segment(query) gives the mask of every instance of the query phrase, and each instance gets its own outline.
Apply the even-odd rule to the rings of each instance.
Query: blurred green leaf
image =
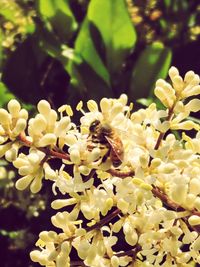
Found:
[[[6,87],[4,83],[0,82],[0,107],[4,107],[9,101],[10,100],[14,98],[16,97],[10,92],[9,91]]]
[[[112,97],[114,93],[111,88],[115,75],[120,72],[124,61],[134,46],[136,41],[136,34],[129,16],[126,5],[124,0],[100,0],[102,1],[95,0],[91,0],[89,6],[86,18],[83,23],[75,43],[75,52],[82,60],[81,64],[72,63],[73,66],[68,66],[69,74],[74,78],[76,77],[80,86],[84,86],[89,98],[90,97],[95,97],[95,99],[100,98],[106,95]]]
[[[151,98],[141,98],[137,100],[137,104],[138,103],[146,107],[148,107],[152,102],[153,104],[153,99]]]
[[[83,23],[75,44],[75,52],[81,56],[82,60],[82,61],[89,65],[107,84],[108,85],[110,85],[110,79],[108,71],[106,68],[95,47],[90,29],[90,23],[87,18]]]
[[[135,65],[132,74],[129,91],[128,94],[131,100],[147,97],[148,95],[153,96],[153,89],[155,85],[156,80],[160,78],[166,78],[170,64],[171,64],[172,53],[169,48],[163,46],[163,44],[156,42],[149,46],[142,52]]]
[[[15,16],[13,16],[13,10],[8,8],[6,8],[6,4],[4,8],[3,6],[3,4],[0,8],[0,15],[2,15],[5,19],[13,22],[14,24],[15,22]]]
[[[165,0],[163,1],[166,8],[169,8],[171,4],[172,0]]]
[[[5,64],[4,69],[2,75],[2,80],[12,93],[14,93],[17,97],[21,99],[25,102],[28,102],[33,104],[37,103],[40,98],[44,96],[44,92],[40,91],[39,93],[40,83],[42,78],[41,75],[41,68],[47,56],[39,47],[36,41],[33,36],[29,36],[12,54]]]
[[[37,6],[40,14],[45,22],[47,23],[46,26],[50,26],[52,33],[54,33],[61,42],[63,42],[67,41],[71,37],[72,33],[76,30],[78,25],[72,12],[69,6],[68,0],[40,0],[37,2]]]
[[[136,33],[128,13],[126,4],[124,0],[92,0],[90,3],[87,16],[90,24],[93,28],[93,32],[100,35],[98,37],[102,39],[101,43],[95,43],[96,48],[102,58],[108,69],[110,74],[117,73],[121,68],[124,60],[133,48],[135,44],[136,40]]]

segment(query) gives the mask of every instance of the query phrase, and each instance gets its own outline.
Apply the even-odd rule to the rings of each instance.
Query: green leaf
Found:
[[[90,3],[87,17],[94,30],[96,30],[102,39],[103,44],[100,45],[105,49],[104,54],[105,63],[108,69],[110,74],[117,73],[121,69],[123,62],[134,46],[136,41],[136,33],[128,13],[126,4],[124,0],[92,0]],[[98,47],[100,44],[96,44]]]
[[[141,98],[137,100],[137,104],[138,103],[146,107],[147,107],[151,104],[153,103],[153,99],[149,97],[150,98]]]
[[[80,32],[76,40],[75,47],[75,53],[79,54],[82,59],[82,62],[84,62],[90,66],[96,73],[98,75],[109,85],[110,85],[110,81],[109,74],[102,60],[96,50],[93,42],[92,37],[90,30],[90,24],[87,18],[85,20],[82,25]]]
[[[91,0],[88,9],[87,15],[83,23],[75,43],[75,54],[83,60],[80,64],[72,63],[73,66],[67,67],[72,78],[77,80],[78,86],[85,86],[88,96],[97,96],[94,98],[100,98],[106,95],[111,97],[114,96],[114,92],[112,91],[112,87],[115,77],[121,70],[124,60],[133,48],[136,40],[136,34],[129,16],[126,5],[124,0]]]
[[[76,30],[78,25],[72,12],[69,5],[68,0],[39,0],[37,4],[38,10],[44,21],[46,21],[46,26],[50,28],[53,34],[57,36],[60,40],[61,42],[65,42],[71,38],[72,33]]]
[[[9,90],[19,98],[24,101],[29,103],[36,104],[41,97],[44,97],[44,92],[40,91],[39,93],[41,78],[41,67],[44,63],[46,59],[47,55],[43,53],[43,51],[39,49],[38,45],[37,40],[31,36],[23,42],[11,55],[9,59],[6,62],[2,75],[2,80]]]
[[[171,50],[169,48],[165,47],[160,43],[156,42],[149,46],[142,52],[135,65],[132,73],[129,91],[128,94],[131,100],[135,100],[135,99],[148,97],[153,95],[153,91],[155,84],[156,80],[160,78],[166,78],[171,62],[172,54]]]
[[[13,9],[9,8],[6,8],[6,7],[5,3],[3,7],[3,5],[1,6],[0,4],[0,15],[4,17],[5,19],[13,22],[14,23],[15,23],[15,19],[16,19],[14,15],[13,17]],[[13,6],[14,8],[14,5]]]
[[[166,8],[169,8],[171,4],[171,0],[165,0],[163,1]]]
[[[4,107],[9,101],[10,100],[14,98],[16,97],[10,92],[9,91],[6,87],[4,83],[0,82],[0,107]]]

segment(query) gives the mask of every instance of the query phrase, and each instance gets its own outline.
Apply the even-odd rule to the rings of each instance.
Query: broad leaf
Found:
[[[11,91],[18,97],[22,99],[23,101],[32,103],[36,103],[39,98],[38,94],[39,84],[39,66],[44,59],[39,50],[35,50],[33,38],[29,38],[25,41],[11,54],[4,67],[4,70],[2,76],[3,81],[9,89]]]
[[[75,52],[82,60],[81,64],[73,64],[74,66],[70,69],[77,70],[73,73],[69,72],[71,76],[77,75],[77,80],[81,85],[85,85],[88,96],[96,95],[96,98],[100,98],[106,95],[111,97],[115,95],[112,89],[116,75],[120,72],[124,61],[127,56],[133,48],[136,40],[136,34],[129,16],[126,5],[124,0],[100,0],[102,1],[95,0],[91,0],[88,9],[87,15],[81,28],[75,43]],[[94,80],[98,79],[98,81]]]
[[[90,29],[90,23],[87,18],[83,23],[79,34],[76,41],[75,48],[75,52],[81,56],[82,60],[82,61],[89,65],[96,73],[98,75],[109,85],[110,83],[110,79],[109,74],[105,66],[96,49],[94,43],[92,35]]]
[[[0,82],[0,107],[4,107],[9,101],[10,100],[14,98],[16,97],[11,93],[9,91],[6,87],[4,83]]]
[[[156,42],[149,46],[142,52],[135,65],[132,74],[128,96],[129,94],[130,99],[135,100],[141,98],[147,97],[153,95],[153,89],[155,85],[156,80],[160,78],[166,78],[171,62],[172,54],[169,48],[163,46],[163,44]]]
[[[92,0],[89,6],[88,13],[88,20],[98,32],[102,39],[104,50],[105,56],[105,63],[110,73],[110,74],[117,73],[121,69],[123,62],[127,56],[133,48],[136,40],[136,34],[132,23],[128,13],[126,4],[124,0]]]
[[[39,13],[40,13],[43,19],[47,23],[46,25],[58,39],[62,42],[68,41],[72,34],[77,28],[77,24],[74,16],[69,6],[68,0],[39,0],[37,4],[38,6]]]

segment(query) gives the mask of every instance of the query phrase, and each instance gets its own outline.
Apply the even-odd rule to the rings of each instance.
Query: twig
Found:
[[[141,246],[137,244],[133,249],[127,251],[115,253],[114,255],[118,257],[128,256],[132,256],[134,260],[136,258],[136,254],[141,250]]]
[[[70,267],[73,266],[78,266],[76,267],[81,266],[82,267],[83,266],[84,267],[88,265],[85,265],[83,261],[71,261],[70,263]]]
[[[109,214],[94,225],[91,226],[84,229],[88,232],[96,229],[99,229],[107,223],[109,222],[119,214],[121,213],[121,210],[117,209],[115,210],[111,213]]]
[[[165,135],[165,133],[161,132],[160,133],[157,140],[156,144],[154,148],[154,150],[157,150],[159,147],[161,143],[161,142],[163,139]],[[173,115],[173,109],[174,111],[175,102],[174,105],[169,109],[167,119],[166,117],[166,121],[170,121]]]
[[[37,147],[35,148],[41,151],[47,155],[47,157],[53,157],[66,160],[70,160],[70,158],[69,154],[61,152],[58,152],[48,148]],[[29,147],[30,147],[34,144],[31,141],[27,140],[27,139],[24,133],[20,133],[20,135],[18,137],[19,141],[23,142],[23,144]]]
[[[190,210],[187,210],[180,205],[175,203],[169,199],[169,197],[162,191],[157,187],[154,186],[152,190],[152,192],[154,196],[159,198],[165,205],[175,211],[187,211],[191,213],[191,215],[196,215],[200,217],[200,212],[194,209]],[[193,226],[190,225],[188,221],[188,217],[190,216],[188,216],[179,219],[183,219],[189,228],[199,233],[200,233],[200,227],[199,225]]]

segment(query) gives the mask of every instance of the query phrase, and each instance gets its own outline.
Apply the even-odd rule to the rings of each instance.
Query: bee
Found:
[[[102,123],[98,120],[94,120],[90,125],[89,130],[91,138],[93,144],[100,144],[100,147],[107,147],[108,151],[105,155],[102,161],[105,161],[109,156],[113,166],[116,167],[120,166],[123,160],[124,156],[124,151],[123,144],[120,138],[111,126],[105,123],[104,124]],[[88,148],[91,149],[91,146]]]

